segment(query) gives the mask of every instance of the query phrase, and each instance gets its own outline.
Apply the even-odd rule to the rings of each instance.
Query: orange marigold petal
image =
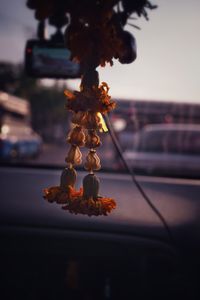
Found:
[[[55,202],[58,204],[65,204],[69,203],[72,199],[82,196],[83,192],[83,190],[81,187],[79,191],[76,191],[72,186],[68,186],[68,190],[67,188],[66,191],[64,191],[58,186],[54,186],[56,187],[52,187],[44,189],[44,196],[43,196],[47,201],[51,203]]]
[[[75,97],[74,93],[68,90],[65,90],[64,92],[65,96],[69,98],[70,99],[74,99]]]
[[[94,215],[95,216],[105,215],[106,216],[114,209],[116,208],[116,203],[114,199],[108,198],[100,198],[100,196],[97,200],[91,199],[86,200],[81,197],[76,197],[78,198],[71,199],[66,205],[62,207],[65,210],[69,211],[70,213],[77,214],[82,214],[90,216]]]
[[[59,186],[55,186],[53,187],[47,188],[43,190],[44,194],[44,196],[43,197],[48,201],[52,203],[53,202],[55,202],[57,197],[61,191],[60,187]]]

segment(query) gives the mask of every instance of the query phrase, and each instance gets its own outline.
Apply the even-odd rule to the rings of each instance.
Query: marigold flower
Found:
[[[47,201],[51,203],[55,202],[58,204],[66,204],[70,201],[79,197],[83,194],[83,191],[81,187],[79,191],[76,191],[72,186],[68,186],[65,191],[59,186],[55,186],[53,187],[52,187],[44,189],[44,196],[43,196]]]
[[[90,216],[95,215],[93,216],[98,216],[102,215],[107,216],[112,210],[116,208],[116,202],[111,198],[106,198],[100,197],[95,200],[91,198],[86,200],[81,197],[77,197],[72,200],[69,200],[67,204],[61,208],[68,211],[71,213],[76,214],[82,214]]]
[[[78,112],[80,111],[84,112],[88,111],[95,112],[99,112],[104,114],[110,111],[115,108],[115,102],[111,100],[111,96],[108,95],[109,88],[107,84],[105,82],[101,82],[103,83],[98,87],[94,86],[91,88],[87,89],[81,89],[81,91],[77,91],[71,92],[67,90],[64,91],[64,93],[67,98],[67,102],[66,106],[68,110],[71,110],[77,113]]]
[[[116,204],[114,200],[111,198],[105,198],[98,195],[99,191],[99,179],[93,174],[89,174],[84,177],[83,182],[83,192],[80,196],[69,199],[65,206],[61,207],[65,210],[67,210],[71,213],[78,214],[82,214],[90,216],[94,215],[97,216],[102,215],[106,215],[116,208]]]
[[[61,191],[61,190],[59,186],[52,186],[54,187],[47,188],[42,191],[44,191],[44,195],[43,197],[49,201],[47,202],[52,202],[50,203],[56,202],[56,200]]]
[[[76,11],[76,18],[72,18],[71,24],[66,30],[65,34],[66,38],[66,42],[68,46],[72,53],[72,58],[76,61],[86,64],[90,61],[96,66],[100,65],[105,66],[106,62],[113,64],[113,58],[119,58],[120,53],[122,45],[122,41],[119,34],[119,25],[115,18],[113,17],[115,13],[113,9],[108,5],[104,5],[95,12],[95,18],[93,13],[84,12],[84,16],[85,22],[79,22],[80,18],[78,13]],[[84,23],[88,23],[86,27]]]
[[[44,189],[44,196],[43,196],[47,201],[51,203],[55,202],[59,204],[65,204],[70,200],[68,199],[73,199],[79,196],[83,196],[83,188],[78,191],[76,191],[74,187],[76,180],[77,174],[76,176],[76,171],[72,168],[65,168],[62,173],[60,179],[60,186],[55,186],[48,188]]]

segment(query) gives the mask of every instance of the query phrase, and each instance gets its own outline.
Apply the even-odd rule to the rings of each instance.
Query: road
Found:
[[[44,144],[43,147],[41,154],[36,159],[27,161],[36,164],[44,164],[59,165],[63,165],[65,162],[65,158],[67,154],[69,147],[70,146],[64,145],[63,145]],[[97,153],[100,157],[102,165],[104,165],[108,168],[109,167],[113,167],[114,161],[114,153],[111,147],[105,146],[101,146],[97,151]],[[87,155],[88,149],[82,148],[81,147],[81,151],[83,155],[83,163],[84,163],[86,155]]]

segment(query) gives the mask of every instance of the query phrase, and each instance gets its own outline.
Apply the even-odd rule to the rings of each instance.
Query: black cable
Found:
[[[120,145],[116,137],[114,130],[110,121],[108,115],[105,115],[105,120],[113,143],[125,167],[130,174],[135,185],[142,196],[146,202],[152,210],[157,216],[163,225],[163,226],[167,233],[170,241],[173,246],[175,244],[174,239],[172,235],[171,231],[164,217],[161,213],[152,202],[145,192],[140,184],[137,180],[135,176],[135,174],[133,168],[130,168],[125,159]]]

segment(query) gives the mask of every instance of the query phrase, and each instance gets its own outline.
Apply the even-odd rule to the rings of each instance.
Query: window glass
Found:
[[[200,78],[199,74],[200,64],[199,56],[200,46],[196,31],[200,26],[199,12],[200,8],[200,2],[194,0],[190,1],[166,0],[154,1],[159,7],[149,13],[149,23],[143,19],[133,20],[141,27],[140,31],[128,25],[126,29],[130,31],[136,38],[138,46],[138,58],[132,65],[121,65],[115,59],[113,67],[98,68],[100,80],[107,82],[110,88],[109,93],[116,102],[116,109],[109,114],[110,119],[124,156],[130,166],[139,174],[153,174],[159,175],[196,176],[200,176]],[[33,12],[26,7],[24,1],[18,1],[1,1],[2,6],[0,33],[1,38],[0,61],[0,157],[1,163],[59,166],[65,165],[65,160],[69,147],[66,141],[67,135],[71,128],[71,114],[65,110],[64,89],[79,90],[80,80],[38,80],[28,77],[24,72],[24,49],[27,39],[36,38],[37,24]],[[96,151],[101,159],[102,171],[108,170],[112,172],[124,172],[124,167],[114,146],[109,133],[100,134],[102,141],[102,146]],[[83,160],[82,169],[88,149],[82,148]],[[55,31],[47,24],[50,34]]]

